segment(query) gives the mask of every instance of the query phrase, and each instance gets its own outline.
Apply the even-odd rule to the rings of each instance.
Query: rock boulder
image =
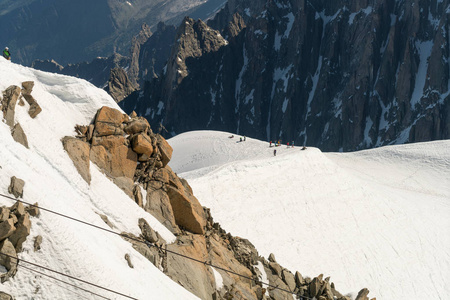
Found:
[[[91,180],[90,167],[90,153],[89,155],[90,149],[89,144],[78,139],[71,137],[64,137],[62,140],[63,146],[66,151],[74,164],[78,172],[85,181],[89,184]]]

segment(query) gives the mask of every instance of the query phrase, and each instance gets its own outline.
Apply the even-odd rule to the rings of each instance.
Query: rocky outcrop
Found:
[[[25,242],[30,233],[31,227],[31,221],[29,211],[34,207],[27,207],[25,208],[21,202],[17,202],[9,208],[4,206],[0,207],[0,252],[5,254],[0,254],[0,264],[6,269],[6,273],[0,273],[0,280],[2,283],[15,275],[17,271],[18,262],[17,257],[17,253],[21,252],[23,243]],[[39,214],[39,210],[35,207],[33,208],[37,210],[36,215]]]
[[[112,69],[111,68],[110,77],[107,84],[107,86],[105,89],[112,97],[116,102],[119,102],[136,90],[135,85],[129,80],[128,76],[125,71],[121,68],[116,68]]]
[[[18,124],[15,124],[11,131],[12,136],[15,141],[23,145],[24,147],[29,148],[28,144],[28,140],[26,135],[23,129],[20,124],[21,123],[16,123]]]
[[[196,198],[192,194],[190,187],[186,188],[171,169],[167,166],[173,151],[167,141],[158,134],[153,133],[148,123],[144,118],[135,116],[132,118],[115,109],[103,106],[97,113],[91,125],[87,126],[77,125],[75,129],[78,134],[76,138],[66,137],[62,140],[64,147],[85,181],[90,182],[89,163],[88,158],[100,168],[108,177],[140,206],[153,215],[170,230],[174,233],[179,233],[181,229],[196,233],[203,234],[205,223],[203,209]],[[146,204],[143,203],[141,189],[147,190]]]
[[[207,26],[187,19],[179,27],[166,70],[120,104],[125,111],[135,110],[146,117],[152,126],[164,125],[169,135],[200,129],[222,130],[254,137],[263,140],[294,140],[296,144],[310,144],[324,151],[350,151],[398,143],[425,141],[450,138],[450,89],[448,23],[448,1],[431,2],[410,0],[404,1],[366,1],[350,5],[344,1],[295,1],[235,0],[228,3]],[[214,32],[218,30],[227,40],[219,43],[221,37],[204,35],[200,32]],[[207,47],[212,44],[222,47]]]
[[[25,184],[24,180],[18,178],[14,176],[12,178],[11,176],[10,186],[9,184],[8,191],[9,193],[14,195],[16,198],[23,197],[23,189]]]
[[[19,98],[21,91],[20,87],[16,86],[10,86],[4,91],[3,92],[2,104],[3,118],[5,119],[7,126],[8,124],[11,128],[14,126],[14,122],[15,108],[17,101]]]
[[[23,96],[30,106],[29,110],[28,112],[31,118],[35,118],[42,110],[42,109],[34,98],[31,94],[32,90],[34,86],[34,82],[32,81],[22,82],[22,94]]]
[[[73,162],[77,170],[83,179],[89,184],[91,180],[90,169],[90,165],[89,154],[90,148],[88,143],[82,141],[82,140],[71,137],[66,137],[62,139],[63,146],[66,151]]]

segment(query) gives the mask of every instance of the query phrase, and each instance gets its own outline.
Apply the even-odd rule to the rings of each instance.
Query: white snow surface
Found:
[[[249,239],[264,257],[274,253],[278,262],[292,271],[300,271],[303,276],[316,276],[322,273],[329,276],[341,293],[355,295],[364,286],[370,290],[370,298],[375,297],[379,300],[406,299],[447,299],[450,291],[447,281],[450,275],[450,140],[385,147],[351,153],[323,153],[318,149],[310,147],[303,152],[298,148],[277,147],[277,156],[273,157],[273,150],[268,143],[249,138],[244,142],[235,142],[240,137],[229,138],[230,132],[197,131],[179,135],[169,140],[174,150],[170,166],[181,176],[188,180],[201,204],[210,208],[215,221],[232,234]]]
[[[16,107],[15,121],[20,123],[27,135],[30,150],[13,140],[9,128],[4,122],[0,122],[0,193],[7,194],[11,176],[15,176],[25,181],[23,200],[32,203],[38,202],[40,206],[110,230],[97,213],[106,215],[115,227],[114,231],[139,234],[138,219],[143,218],[170,243],[176,238],[154,218],[139,207],[91,163],[92,180],[90,186],[81,178],[59,140],[65,136],[75,136],[74,125],[79,124],[89,124],[98,109],[104,105],[120,109],[106,92],[81,79],[38,71],[0,59],[0,90],[3,91],[11,85],[21,86],[22,81],[35,81],[32,94],[42,108],[42,112],[33,120],[28,114],[28,105]],[[87,281],[138,299],[167,299],[198,299],[166,276],[120,237],[41,210],[40,216],[31,218],[32,225],[31,232],[24,245],[24,251],[19,254],[20,258]],[[1,285],[1,290],[11,294],[18,299],[99,299],[91,294],[29,271],[19,266],[16,276]],[[110,299],[124,299],[123,297],[29,265],[31,268],[91,291]],[[40,250],[33,252],[33,240],[39,234],[44,238]],[[0,196],[0,205],[12,206],[15,202]],[[128,253],[135,268],[129,268],[124,257]]]

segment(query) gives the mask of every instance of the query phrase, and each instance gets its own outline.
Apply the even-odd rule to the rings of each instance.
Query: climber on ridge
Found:
[[[5,48],[3,51],[3,57],[8,60],[11,60],[11,55],[9,51],[9,49],[10,48],[6,47]]]

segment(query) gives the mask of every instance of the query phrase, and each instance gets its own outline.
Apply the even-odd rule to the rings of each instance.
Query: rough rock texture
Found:
[[[64,137],[62,140],[63,146],[66,151],[73,162],[77,170],[83,179],[89,184],[91,180],[90,167],[90,162],[89,158],[90,148],[88,143],[82,141],[82,140],[71,137]]]
[[[204,227],[206,224],[202,207],[198,201],[194,196],[189,197],[185,195],[179,190],[171,186],[168,186],[168,191],[167,191],[174,214],[176,224],[191,232],[199,234],[204,234]]]
[[[23,94],[23,96],[30,106],[29,110],[28,112],[31,118],[35,118],[42,110],[42,109],[32,95],[28,94]]]
[[[0,279],[2,283],[15,275],[17,271],[17,267],[18,261],[14,258],[17,258],[17,254],[13,245],[8,239],[6,239],[0,242],[0,252],[5,254],[7,255],[0,255],[0,265],[4,266],[6,268],[7,272],[8,273],[0,275]]]
[[[36,236],[34,242],[33,247],[34,245],[34,250],[35,252],[40,250],[41,248],[42,241],[43,239],[41,235],[37,235],[39,236]]]
[[[11,128],[14,126],[14,122],[15,108],[17,101],[21,93],[21,91],[20,87],[16,86],[10,86],[4,91],[3,92],[2,104],[3,118],[5,119],[7,126],[8,124]]]
[[[12,176],[11,179],[10,186],[8,187],[8,191],[9,193],[14,195],[16,198],[23,197],[23,190],[25,183],[22,179],[16,178],[18,177]]]
[[[12,136],[15,141],[23,145],[24,147],[29,148],[28,144],[28,140],[26,135],[23,129],[20,124],[21,123],[16,123],[18,124],[15,124],[11,131]]]
[[[116,102],[119,102],[136,90],[135,86],[129,79],[125,71],[121,68],[113,68],[111,71],[109,81],[108,79],[108,84],[105,90],[111,95]]]
[[[17,202],[10,207],[0,207],[0,252],[7,254],[8,255],[0,255],[0,265],[6,268],[7,272],[0,275],[0,279],[2,283],[15,275],[17,271],[17,261],[13,258],[17,257],[17,253],[22,251],[22,246],[26,239],[30,233],[31,226],[30,215],[28,212],[32,207],[25,207],[21,202]]]
[[[135,110],[146,117],[152,126],[164,125],[169,136],[192,130],[205,129],[222,130],[266,140],[294,140],[297,145],[306,144],[318,147],[325,151],[351,151],[396,143],[415,142],[450,138],[450,50],[448,20],[448,0],[438,1],[366,1],[350,3],[346,1],[302,0],[294,1],[232,0],[209,23],[209,29],[204,23],[186,19],[178,29],[165,72],[150,81],[120,104],[125,111]],[[217,29],[223,36],[216,35]]]
[[[16,299],[12,296],[4,292],[0,292],[0,300],[13,300]]]

